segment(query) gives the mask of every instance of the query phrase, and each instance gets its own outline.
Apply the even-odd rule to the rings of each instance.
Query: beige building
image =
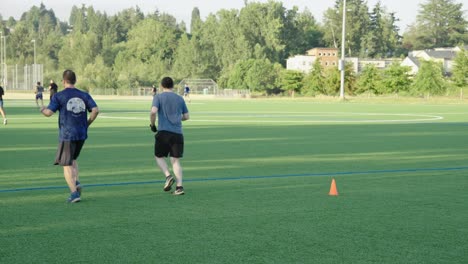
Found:
[[[338,57],[338,49],[334,48],[315,48],[308,50],[306,54],[310,56],[314,56],[320,60],[322,66],[325,67],[330,67],[337,66],[339,58]]]

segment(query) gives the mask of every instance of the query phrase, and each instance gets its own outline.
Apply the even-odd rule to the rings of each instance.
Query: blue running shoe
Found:
[[[76,189],[80,196],[81,196],[81,192],[82,188],[79,181],[76,181]]]
[[[70,203],[74,203],[82,201],[81,200],[80,195],[77,191],[72,193],[71,193],[70,197],[66,200]]]

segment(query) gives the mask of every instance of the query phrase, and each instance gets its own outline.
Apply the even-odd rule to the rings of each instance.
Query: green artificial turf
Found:
[[[177,197],[161,191],[164,178],[157,168],[153,156],[153,136],[149,128],[150,100],[97,100],[102,112],[89,131],[89,137],[79,159],[81,181],[84,187],[81,203],[66,204],[68,194],[61,168],[52,165],[57,143],[57,116],[46,118],[40,115],[32,102],[17,100],[4,101],[10,124],[0,127],[0,263],[463,263],[468,262],[468,177],[467,104],[390,103],[322,103],[309,100],[193,100],[189,107],[191,119],[184,123],[185,153],[183,162],[186,195]],[[332,177],[336,179],[339,196],[333,197],[328,194]]]

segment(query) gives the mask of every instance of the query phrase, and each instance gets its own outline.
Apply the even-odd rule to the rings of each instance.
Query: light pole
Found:
[[[3,66],[3,41],[4,35],[3,37],[3,32],[0,32],[0,83],[3,84],[4,75]]]
[[[346,0],[344,0],[343,3],[343,8],[342,13],[343,11],[342,31],[342,44],[341,59],[339,64],[341,72],[341,76],[340,93],[340,99],[344,99],[345,97],[344,91],[345,77],[345,44],[346,24]]]
[[[3,38],[3,80],[4,86],[6,86],[8,81],[7,71],[6,56],[6,37],[8,36],[2,36]]]
[[[37,80],[36,81],[37,77],[37,73],[36,56],[36,40],[34,39],[30,42],[33,42],[34,47],[33,52],[34,61],[32,69],[33,77],[32,84],[34,87],[34,84]]]
[[[36,41],[34,38],[31,42],[35,43],[34,44],[34,54],[33,52],[34,56],[34,65],[36,65]]]

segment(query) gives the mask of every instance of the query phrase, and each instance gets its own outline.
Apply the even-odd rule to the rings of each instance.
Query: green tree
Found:
[[[369,30],[370,18],[367,2],[363,0],[347,0],[346,32],[347,54],[350,56],[357,56],[361,54],[364,49],[366,39],[362,37],[367,35]],[[335,0],[335,7],[327,9],[324,15],[324,39],[327,44],[337,47],[341,47],[341,40],[343,9],[343,0]]]
[[[212,56],[217,59],[215,63],[220,70],[222,69],[224,75],[228,76],[232,68],[238,61],[252,58],[252,50],[250,49],[247,41],[243,34],[239,24],[238,12],[235,10],[220,10],[217,14],[218,18],[213,15],[209,16],[205,22],[202,32],[201,42],[206,49],[213,51]]]
[[[98,38],[95,34],[91,32],[83,34],[80,31],[76,31],[66,37],[64,41],[63,45],[58,54],[60,68],[69,68],[74,69],[77,73],[82,72],[87,65],[93,63],[99,51],[97,47],[98,47]]]
[[[245,7],[241,9],[239,16],[240,27],[244,36],[247,41],[249,49],[254,49],[255,45],[258,44],[264,48],[266,57],[271,61],[281,61],[286,46],[282,37],[285,24],[285,15],[286,11],[281,2],[269,1],[266,3],[252,2],[246,2]]]
[[[127,52],[136,58],[143,62],[147,62],[150,58],[154,56],[161,60],[172,60],[174,52],[175,51],[177,42],[175,36],[175,29],[167,26],[160,22],[150,19],[144,19],[128,32],[128,40],[126,44]]]
[[[238,61],[234,66],[232,70],[227,78],[227,86],[228,88],[237,89],[246,89],[248,88],[245,80],[246,78],[247,72],[251,66],[253,60],[246,60],[244,61]]]
[[[17,64],[32,64],[34,61],[34,50],[33,43],[30,42],[33,39],[34,33],[29,30],[24,21],[19,21],[16,25],[14,29],[8,37],[8,40],[11,45],[6,45],[11,47],[11,49],[7,50],[7,53],[16,59]]]
[[[116,88],[115,79],[112,72],[112,69],[105,64],[103,59],[101,56],[97,56],[94,62],[90,64],[86,65],[80,78],[80,87],[90,92],[91,92],[96,88]]]
[[[394,13],[386,13],[384,8],[379,1],[373,9],[370,15],[369,31],[365,38],[364,44],[361,56],[376,58],[381,58],[393,56],[397,52],[401,45],[401,38],[399,34],[399,28],[395,24],[397,20],[395,17]]]
[[[340,88],[340,81],[341,79],[340,72],[337,67],[329,67],[324,70],[324,75],[325,79],[324,86],[324,90],[326,95],[331,95],[335,96],[339,94]]]
[[[196,53],[192,44],[192,43],[187,34],[184,34],[178,42],[177,48],[175,52],[174,61],[173,74],[175,79],[194,78],[200,77],[195,71],[197,68],[195,64],[196,58]]]
[[[353,95],[356,89],[356,84],[357,80],[356,75],[354,71],[353,66],[351,63],[346,63],[345,68],[345,85],[344,90],[345,88],[345,93],[349,95]]]
[[[201,19],[200,10],[197,8],[199,7],[194,7],[192,11],[190,29],[190,33],[193,35],[198,35],[200,31],[203,24],[202,20]]]
[[[322,67],[319,59],[316,59],[313,65],[312,69],[304,78],[303,90],[302,93],[306,95],[312,95],[314,96],[318,94],[326,94],[325,85],[325,78],[323,75],[323,71],[324,71],[323,67]]]
[[[83,4],[80,8],[74,5],[71,10],[70,19],[69,17],[70,26],[73,30],[74,32],[85,33],[88,31],[86,17],[86,6]]]
[[[411,69],[407,66],[402,66],[398,63],[392,63],[389,67],[384,70],[383,75],[383,93],[397,93],[409,91],[411,84],[411,79],[409,73]]]
[[[298,7],[294,7],[290,10],[287,10],[284,20],[284,27],[282,39],[284,40],[285,45],[284,53],[286,54],[279,60],[283,60],[290,56],[299,54],[303,54],[308,50],[312,48],[322,46],[322,33],[319,25],[312,14],[307,8],[302,13],[298,12]]]
[[[144,15],[138,7],[132,8],[125,9],[120,12],[116,15],[112,17],[110,22],[112,30],[118,33],[117,36],[117,42],[126,41],[128,36],[128,32],[141,21],[144,19]]]
[[[274,70],[274,65],[267,59],[253,59],[248,70],[247,71],[245,77],[245,82],[248,88],[252,91],[256,91],[265,92],[269,89],[275,88],[276,78],[277,76]]]
[[[300,92],[303,86],[303,82],[304,74],[301,72],[289,70],[284,70],[286,71],[283,71],[280,78],[281,78],[281,88],[284,90],[288,91],[289,95],[293,96],[294,97],[296,92]]]
[[[453,74],[452,77],[455,84],[460,87],[467,86],[468,84],[468,50],[463,49],[459,52],[458,52],[454,60],[453,70]]]
[[[463,4],[457,3],[453,0],[426,0],[426,2],[420,5],[420,8],[415,25],[405,34],[405,46],[414,49],[424,49],[438,47],[454,46],[460,43],[468,43],[468,22],[464,17],[463,8]]]
[[[382,88],[382,77],[381,73],[374,64],[369,64],[364,67],[364,68],[360,74],[357,82],[357,86],[356,93],[360,94],[362,93],[366,93],[381,94],[383,89]]]
[[[422,93],[428,95],[426,96],[433,95],[440,95],[446,92],[447,87],[443,75],[443,68],[441,64],[433,61],[426,61],[421,61],[421,65],[419,70],[415,77],[413,85],[413,91]]]

